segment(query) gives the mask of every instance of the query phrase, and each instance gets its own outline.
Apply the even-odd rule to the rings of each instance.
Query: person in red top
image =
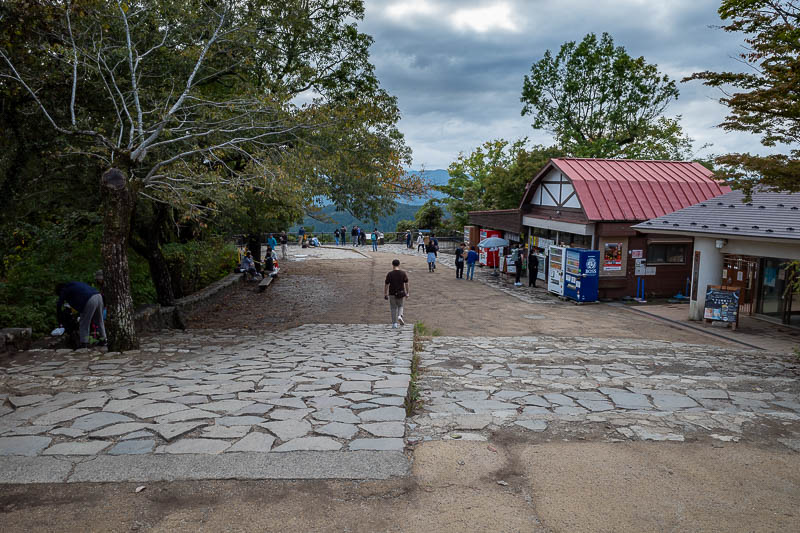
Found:
[[[392,261],[393,270],[388,273],[385,280],[384,299],[389,300],[392,319],[392,327],[397,328],[405,323],[403,316],[404,301],[409,295],[409,281],[406,272],[400,269],[400,262],[397,258]]]

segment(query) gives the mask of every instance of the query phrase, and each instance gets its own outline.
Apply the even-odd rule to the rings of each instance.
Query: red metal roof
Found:
[[[608,159],[587,159],[557,158],[550,161],[572,182],[584,211],[590,220],[605,221],[639,221],[658,217],[731,191],[728,187],[714,180],[713,173],[698,163],[669,161]]]

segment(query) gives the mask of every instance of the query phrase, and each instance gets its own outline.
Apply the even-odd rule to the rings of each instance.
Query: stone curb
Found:
[[[228,453],[216,455],[200,454],[170,455],[100,456],[93,458],[74,456],[44,457],[0,457],[0,484],[96,482],[140,482],[237,479],[242,480],[277,479],[386,479],[409,475],[411,462],[403,452],[393,451],[308,452],[299,451],[287,453]]]

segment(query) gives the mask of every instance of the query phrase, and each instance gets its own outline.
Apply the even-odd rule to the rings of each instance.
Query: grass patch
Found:
[[[432,329],[426,326],[423,322],[419,321],[414,324],[414,331],[415,337],[430,337],[441,336],[442,334],[441,330],[437,328]]]
[[[418,321],[414,327],[413,355],[412,356],[410,382],[404,404],[407,418],[413,416],[417,411],[421,405],[422,401],[418,385],[418,379],[420,371],[421,352],[423,347],[421,339],[422,333],[419,331],[426,331],[423,323]]]

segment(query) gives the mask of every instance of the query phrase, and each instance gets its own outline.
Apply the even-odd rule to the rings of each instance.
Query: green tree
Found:
[[[444,211],[435,199],[431,199],[426,202],[420,207],[415,216],[414,224],[417,228],[422,229],[438,230],[442,228],[444,223]]]
[[[512,158],[508,167],[499,167],[493,174],[488,182],[483,202],[489,209],[509,209],[518,208],[526,187],[532,179],[547,163],[550,159],[564,156],[559,148],[536,145],[528,149],[519,148],[511,151]]]
[[[205,217],[206,223],[225,202],[236,202],[255,224],[246,231],[259,231],[266,223],[260,218],[267,208],[281,211],[264,217],[271,220],[291,218],[317,195],[327,195],[353,211],[381,210],[394,205],[390,200],[415,187],[403,178],[402,167],[409,153],[395,125],[399,117],[395,100],[379,87],[366,56],[371,38],[357,31],[355,24],[363,15],[362,1],[296,0],[282,3],[268,2],[141,0],[132,2],[87,0],[81,2],[5,3],[0,8],[0,92],[22,110],[2,125],[13,131],[22,117],[35,116],[50,157],[83,164],[79,173],[97,201],[97,177],[103,172],[104,256],[112,348],[123,349],[138,344],[133,325],[126,247],[133,229],[134,245],[146,253],[161,302],[171,301],[161,244],[172,237],[163,225]],[[32,147],[31,136],[14,136],[10,170],[32,168],[19,146]],[[83,195],[80,187],[66,185],[73,173],[57,172],[48,177],[52,196],[60,189]],[[0,181],[18,198],[31,192],[23,179]],[[293,98],[306,89],[320,95],[304,106],[293,104]]]
[[[572,41],[563,44],[555,56],[547,49],[543,58],[532,65],[530,74],[524,78],[521,100],[523,104],[522,115],[533,115],[533,128],[543,128],[553,133],[558,146],[566,154],[576,157],[612,157],[670,159],[685,159],[690,155],[691,141],[681,130],[679,119],[662,116],[670,102],[678,98],[679,92],[674,81],[659,72],[656,65],[648,64],[643,57],[633,58],[620,46],[615,46],[611,36],[604,32],[600,38],[591,32],[579,43]]]
[[[487,141],[469,154],[460,153],[456,161],[448,166],[449,179],[447,184],[435,188],[448,196],[444,201],[452,219],[452,224],[456,227],[462,227],[468,223],[468,212],[493,208],[486,203],[486,196],[487,188],[494,175],[501,169],[508,168],[524,142],[519,141],[509,146],[508,140],[499,139],[491,141]]]
[[[800,5],[794,0],[724,0],[718,11],[722,19],[728,23],[721,28],[727,32],[742,33],[747,48],[740,54],[740,59],[750,67],[742,72],[715,72],[707,71],[696,73],[684,80],[702,80],[705,85],[720,88],[723,92],[720,102],[729,107],[729,114],[719,126],[728,131],[741,131],[760,135],[762,144],[767,147],[775,147],[782,144],[791,147],[788,154],[759,155],[747,153],[734,153],[717,157],[718,173],[729,179],[734,188],[743,189],[748,196],[755,186],[760,184],[781,191],[800,192],[800,111]]]
[[[396,223],[395,232],[399,234],[407,231],[408,230],[413,230],[417,228],[415,220],[401,219]]]

